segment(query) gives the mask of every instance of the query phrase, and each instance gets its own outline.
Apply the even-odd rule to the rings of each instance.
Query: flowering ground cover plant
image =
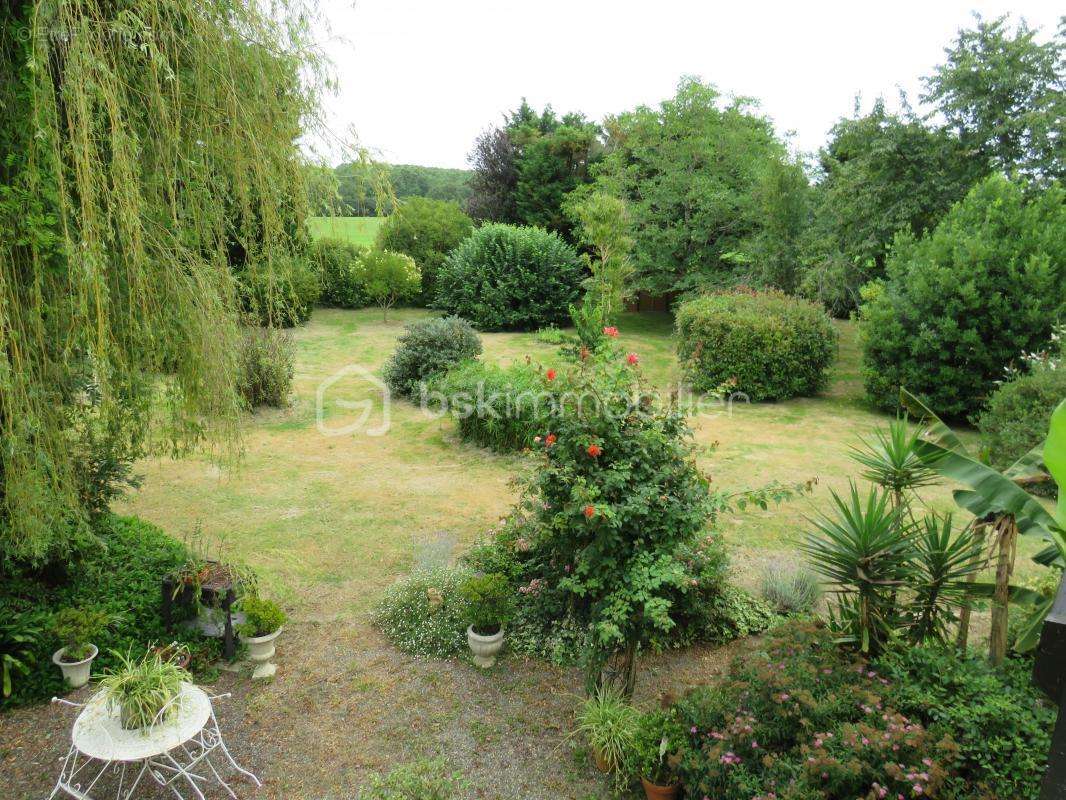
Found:
[[[872,662],[841,648],[821,623],[791,622],[769,633],[764,647],[736,658],[722,684],[694,690],[675,706],[689,737],[678,758],[678,772],[688,797],[722,800],[912,800],[916,798],[1035,798],[1044,764],[1052,715],[1020,673],[998,671],[951,648],[932,645],[891,652]]]

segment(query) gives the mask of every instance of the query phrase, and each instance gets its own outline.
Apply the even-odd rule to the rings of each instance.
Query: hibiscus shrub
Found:
[[[827,371],[836,350],[836,334],[831,321],[818,305],[774,291],[739,291],[702,296],[683,303],[677,312],[678,355],[684,370],[696,391],[707,392],[727,384],[753,401],[778,400],[817,393],[826,383]]]
[[[569,320],[569,307],[578,300],[584,268],[575,249],[555,233],[532,227],[518,227],[502,224],[487,224],[476,230],[449,253],[437,272],[436,306],[470,320],[478,328],[484,330],[534,330],[553,324],[566,324]]]

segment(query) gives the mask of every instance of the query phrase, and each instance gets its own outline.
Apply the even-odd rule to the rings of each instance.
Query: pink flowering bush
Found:
[[[683,726],[690,732],[688,745],[679,756],[679,773],[688,797],[722,800],[797,800],[801,798],[888,800],[946,797],[941,793],[958,751],[949,736],[932,736],[920,723],[889,707],[883,699],[890,683],[867,663],[855,659],[835,645],[831,633],[812,623],[792,623],[769,634],[765,648],[737,658],[723,684],[696,690],[677,704]]]

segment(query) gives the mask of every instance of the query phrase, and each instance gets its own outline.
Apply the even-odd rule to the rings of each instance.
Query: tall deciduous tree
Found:
[[[707,283],[727,283],[738,278],[734,257],[761,228],[755,193],[768,162],[786,160],[785,145],[776,138],[770,122],[756,113],[750,100],[736,99],[726,102],[714,88],[693,78],[682,79],[676,95],[656,108],[641,107],[606,121],[608,154],[598,172],[598,182],[606,190],[625,200],[633,223],[634,259],[640,288],[658,292],[689,289]]]
[[[840,120],[833,128],[830,141],[819,155],[822,176],[814,191],[815,217],[807,238],[806,255],[808,265],[803,282],[803,293],[826,304],[831,312],[841,317],[858,307],[860,286],[883,275],[886,256],[895,234],[902,229],[918,236],[933,227],[953,203],[962,198],[977,179],[989,173],[988,160],[970,153],[952,133],[930,129],[911,114],[889,114],[880,98],[868,114]]]
[[[1066,91],[1063,58],[1066,51],[1066,21],[1051,40],[1039,43],[1036,31],[1022,22],[1012,29],[1005,16],[986,22],[978,17],[975,28],[960,31],[952,46],[946,49],[946,61],[925,79],[924,100],[932,104],[968,150],[991,162],[995,168],[1011,175],[1043,180],[1060,179],[1066,176]]]

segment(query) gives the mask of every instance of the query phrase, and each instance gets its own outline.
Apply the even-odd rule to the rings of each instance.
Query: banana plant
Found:
[[[1001,521],[1010,517],[1019,535],[1037,535],[1048,542],[1048,546],[1033,558],[1040,564],[1066,566],[1066,540],[1062,526],[1066,519],[1063,496],[1066,492],[1060,492],[1058,514],[1050,513],[1039,500],[1028,493],[1022,486],[1042,476],[1044,466],[1061,487],[1066,480],[1066,401],[1060,404],[1053,415],[1049,435],[1042,447],[1035,448],[1002,473],[973,457],[959,438],[930,410],[906,390],[901,390],[901,403],[924,420],[926,429],[919,451],[922,458],[942,475],[970,487],[953,492],[956,503],[973,514],[976,518]],[[1043,595],[1023,587],[1005,585],[975,584],[975,593],[1031,605],[1031,611],[1021,629],[1015,645],[1018,650],[1032,649],[1039,638],[1040,626],[1052,602]],[[1010,533],[1013,527],[997,524],[997,529]]]

